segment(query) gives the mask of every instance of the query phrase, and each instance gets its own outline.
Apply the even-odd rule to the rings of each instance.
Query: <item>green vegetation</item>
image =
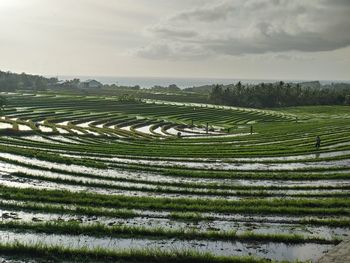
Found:
[[[160,86],[148,91],[135,86],[130,93],[126,87],[113,94],[113,87],[103,86],[97,91],[71,87],[50,88],[45,91],[28,93],[0,93],[7,101],[0,123],[0,200],[1,232],[9,238],[9,244],[0,245],[1,255],[33,257],[45,260],[102,261],[144,262],[148,260],[163,262],[266,262],[266,259],[255,259],[235,256],[256,254],[269,260],[282,259],[293,262],[301,258],[313,260],[309,253],[315,246],[320,255],[350,234],[350,121],[349,106],[320,106],[277,108],[270,110],[230,107],[215,105],[164,101],[168,95],[178,99],[185,93],[169,86],[166,96]],[[100,244],[128,242],[131,238],[136,243],[151,242],[150,250],[145,250],[131,244],[128,251],[121,250],[117,244],[115,251],[96,248]],[[42,245],[12,242],[16,236],[27,235],[35,240],[49,240],[59,237],[62,242],[61,247],[50,247],[46,241]],[[77,245],[67,249],[68,240],[81,240],[91,244],[90,249]],[[184,248],[174,253],[170,248],[174,243],[191,245],[194,251],[188,252]],[[322,136],[320,150],[315,149],[315,136]],[[213,253],[204,255],[197,252],[207,248]],[[303,255],[292,253],[296,245]],[[140,93],[148,94],[151,98],[145,99]],[[65,84],[74,85],[79,82],[75,80]],[[160,97],[151,97],[156,91]]]
[[[0,253],[7,255],[13,255],[46,260],[54,261],[60,261],[60,259],[70,260],[74,262],[96,262],[117,261],[121,260],[125,261],[140,262],[150,262],[189,263],[229,263],[264,263],[271,262],[270,260],[258,259],[251,257],[233,257],[215,256],[209,253],[201,253],[189,250],[185,251],[181,250],[166,251],[151,249],[139,249],[121,250],[91,249],[84,248],[76,249],[68,248],[57,246],[48,246],[39,243],[35,245],[26,245],[19,242],[12,244],[0,244]]]
[[[130,209],[151,209],[167,211],[205,212],[230,213],[265,214],[310,215],[350,215],[349,205],[350,201],[345,198],[323,199],[292,199],[288,200],[280,199],[271,199],[265,200],[253,199],[249,199],[237,201],[231,201],[220,199],[206,199],[180,198],[175,199],[167,198],[120,196],[110,196],[101,194],[85,193],[76,193],[68,191],[50,190],[20,189],[9,187],[1,186],[0,198],[7,200],[13,200],[38,202],[59,203],[67,205],[92,206],[94,207],[98,206],[108,208],[121,209],[125,208]]]
[[[210,102],[217,104],[246,107],[265,108],[290,106],[313,105],[350,105],[350,84],[334,84],[324,87],[318,82],[300,84],[286,83],[282,82],[276,83],[262,83],[258,85],[242,85],[240,81],[235,85],[221,86],[217,85],[213,88],[210,94]]]
[[[336,239],[331,240],[315,237],[306,237],[294,234],[293,235],[283,234],[257,234],[250,232],[246,232],[242,234],[236,234],[236,230],[230,231],[223,231],[219,232],[213,231],[201,232],[194,230],[189,230],[181,229],[175,230],[163,228],[155,228],[120,226],[114,226],[110,227],[100,224],[95,224],[83,226],[76,222],[54,223],[49,222],[45,223],[26,223],[10,222],[6,223],[0,222],[0,229],[4,229],[20,231],[29,231],[38,233],[57,234],[82,235],[87,235],[101,237],[105,236],[110,237],[131,237],[135,238],[139,237],[162,238],[177,238],[183,240],[201,240],[205,239],[233,241],[237,240],[242,241],[269,241],[291,243],[298,243],[313,242],[319,244],[338,244],[340,241]]]
[[[44,90],[51,85],[59,81],[55,78],[46,78],[41,76],[25,74],[26,73],[19,74],[8,72],[6,72],[0,71],[0,91],[5,91],[28,90]]]

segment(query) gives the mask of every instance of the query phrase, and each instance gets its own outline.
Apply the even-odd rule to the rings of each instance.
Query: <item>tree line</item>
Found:
[[[240,81],[239,83],[224,86],[222,85],[215,85],[212,89],[209,95],[209,102],[216,104],[221,104],[225,105],[246,107],[263,108],[281,107],[290,106],[323,105],[350,105],[350,85],[344,84],[339,85],[335,84],[324,86],[318,88],[312,87],[306,87],[299,84],[279,82],[277,83],[263,83],[256,85],[243,85]]]
[[[8,72],[0,71],[0,91],[4,91],[27,90],[45,90],[50,86],[58,82],[58,78],[46,78],[41,76],[35,75],[31,75],[23,73],[19,74]]]

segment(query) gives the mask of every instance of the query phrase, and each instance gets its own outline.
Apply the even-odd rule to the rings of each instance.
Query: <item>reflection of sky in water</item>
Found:
[[[255,233],[268,234],[276,234],[280,233],[293,234],[298,234],[309,237],[319,237],[327,239],[331,239],[335,237],[343,238],[345,234],[350,235],[350,228],[333,228],[325,226],[310,226],[294,224],[262,223],[250,223],[244,222],[209,220],[194,222],[178,221],[165,218],[155,218],[151,215],[145,216],[137,216],[130,218],[122,218],[98,216],[92,216],[68,214],[61,214],[37,212],[15,211],[15,212],[15,218],[2,218],[7,221],[14,220],[18,221],[18,220],[30,222],[35,218],[45,221],[66,220],[77,220],[84,224],[91,224],[95,223],[121,225],[129,226],[158,227],[163,227],[169,229],[180,229],[191,228],[201,231],[229,231],[236,230],[238,234],[242,234],[248,231]],[[9,214],[14,212],[9,210],[0,209],[0,214]],[[22,203],[21,206],[26,205]]]
[[[13,127],[13,125],[9,123],[0,122],[0,129],[12,129]]]
[[[194,249],[203,252],[210,252],[219,255],[251,255],[278,260],[296,260],[298,259],[303,261],[312,259],[315,260],[321,257],[323,253],[334,246],[331,245],[308,244],[292,245],[288,245],[281,243],[259,243],[253,242],[249,243],[233,242],[209,241],[204,241],[194,240],[188,241],[172,239],[164,240],[154,240],[125,238],[121,239],[113,238],[98,238],[86,236],[50,235],[27,233],[19,233],[0,231],[0,243],[13,242],[16,240],[29,244],[35,244],[39,242],[51,245],[61,245],[72,248],[79,248],[84,246],[90,248],[103,247],[107,249],[114,249],[119,248],[123,249],[140,248],[181,249]]]
[[[2,161],[0,161],[0,175],[1,175],[14,172],[18,170],[19,169],[17,169],[11,164],[6,163]],[[2,154],[0,154],[0,157],[2,157]]]
[[[263,171],[272,170],[290,170],[301,169],[320,168],[349,167],[350,163],[350,159],[338,160],[333,161],[329,162],[324,161],[320,162],[311,162],[279,163],[227,163],[219,161],[215,162],[201,162],[181,161],[159,160],[148,160],[132,159],[113,157],[115,158],[102,158],[94,157],[93,159],[109,162],[126,163],[136,164],[155,165],[159,166],[170,167],[174,166],[191,168],[206,169],[233,170],[259,170]]]
[[[25,234],[0,231],[0,242],[12,241],[16,239],[34,244],[39,240],[52,245],[61,244],[72,247],[79,247],[86,246],[90,247],[121,248],[140,248],[151,247],[169,249],[195,249],[200,251],[223,255],[252,255],[279,260],[315,260],[333,246],[314,244],[287,245],[282,243],[254,243],[203,241],[158,240],[124,239],[107,239],[82,236],[76,237],[70,236]],[[306,226],[268,223],[245,224],[241,222],[218,221],[193,223],[176,222],[165,219],[143,218],[140,217],[126,220],[122,219],[116,220],[118,224],[171,227],[185,227],[190,226],[202,230],[208,230],[215,228],[222,230],[228,230],[237,229],[239,234],[248,230],[257,233],[293,233],[327,238],[349,234],[349,229],[335,228],[320,226]],[[112,158],[105,161],[124,162],[165,165],[171,166],[176,165],[183,165],[187,167],[210,168],[239,170],[256,169],[264,170],[305,168],[314,167],[335,167],[340,165],[345,166],[350,164],[350,159],[328,162],[301,163],[303,162],[278,164],[252,163],[210,163],[171,161],[135,160],[119,158]],[[74,179],[73,177],[56,173],[27,168],[5,163],[0,161],[0,183],[8,186],[60,189],[65,189],[73,191],[86,191],[106,193],[136,194],[130,191],[116,191],[59,184],[35,180],[20,179],[3,177],[1,175],[18,171],[23,171],[32,174],[38,174],[50,177],[60,177],[64,179]],[[0,156],[25,163],[50,168],[55,168],[70,171],[106,176],[149,180],[178,181],[178,178],[165,177],[156,174],[108,169],[104,170],[75,165],[66,165],[37,160],[12,154],[1,153]],[[287,185],[291,186],[298,185],[343,185],[350,185],[350,181],[338,180],[294,181],[283,181],[235,180],[195,179],[188,178],[180,180],[185,182],[189,181],[233,183],[239,185]],[[23,220],[31,220],[34,215],[19,213]],[[317,154],[312,157],[338,156],[337,153]],[[55,218],[55,215],[35,214],[38,216],[49,220]],[[32,136],[29,140],[42,141],[41,137]],[[90,182],[109,182],[93,179],[83,179]],[[133,185],[128,183],[118,183],[118,185]],[[137,194],[152,195],[147,193],[139,193]],[[148,185],[136,184],[144,187]],[[299,159],[298,155],[292,158]],[[307,191],[310,193],[318,191]],[[83,178],[75,177],[79,180]]]
[[[82,189],[89,189],[93,192],[97,192],[114,194],[118,194],[122,193],[143,196],[148,196],[152,192],[145,192],[140,188],[157,188],[151,183],[172,182],[179,182],[179,178],[165,177],[158,174],[145,172],[125,171],[117,169],[98,169],[77,165],[68,165],[39,160],[17,155],[5,153],[1,153],[0,156],[6,158],[24,163],[25,164],[35,165],[39,167],[54,168],[64,171],[103,176],[116,179],[115,183],[102,179],[97,179],[67,175],[38,169],[34,169],[12,164],[8,164],[4,162],[0,162],[0,167],[2,172],[9,173],[20,171],[32,175],[43,176],[53,178],[58,177],[62,179],[76,180],[93,183],[101,183],[123,187],[136,187],[141,190],[133,190],[128,193],[128,189],[107,189],[87,187],[82,187]],[[350,185],[350,182],[345,180],[321,180],[307,181],[255,180],[216,179],[181,178],[180,182],[213,183],[249,186],[306,186],[341,186]],[[9,180],[12,186],[15,182],[27,183],[29,185],[43,186],[48,186],[77,191],[78,187],[68,185],[70,184],[54,183],[49,183],[39,179],[24,179],[16,180],[5,177],[1,180],[3,184],[9,185]],[[284,194],[288,195],[313,193],[314,194],[322,193],[341,192],[340,190],[316,190],[312,191],[306,190],[295,190],[294,189],[281,191],[273,190],[268,191],[277,194]],[[196,197],[200,196],[204,198],[217,198],[220,196],[210,195],[183,194],[185,196],[192,197]],[[118,178],[145,180],[145,182],[118,182]],[[177,197],[177,193],[155,193],[152,195]],[[245,198],[236,196],[234,191],[231,191],[232,195],[226,197],[232,200]],[[179,187],[169,187],[175,189],[179,189]],[[205,187],[201,190],[205,191]],[[200,189],[195,190],[200,192]]]

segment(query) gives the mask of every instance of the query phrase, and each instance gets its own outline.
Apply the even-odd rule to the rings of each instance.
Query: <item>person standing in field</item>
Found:
[[[321,145],[321,141],[320,136],[317,136],[316,138],[316,142],[315,146],[317,150],[319,149]]]

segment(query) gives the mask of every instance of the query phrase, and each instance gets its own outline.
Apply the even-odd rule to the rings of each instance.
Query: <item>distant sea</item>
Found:
[[[115,84],[123,86],[134,86],[138,85],[142,88],[150,88],[156,85],[161,86],[168,86],[172,84],[176,84],[179,88],[183,88],[215,84],[222,84],[226,85],[229,84],[236,83],[240,81],[245,84],[256,84],[264,82],[276,82],[281,80],[275,79],[246,79],[224,78],[178,78],[156,77],[118,77],[96,76],[56,76],[61,80],[69,80],[77,78],[83,81],[90,79],[94,79],[104,84]],[[343,81],[331,80],[323,81],[322,79],[321,83],[326,84],[340,82],[344,82],[349,83],[349,81]],[[311,80],[282,80],[285,82],[300,82],[309,81]]]

